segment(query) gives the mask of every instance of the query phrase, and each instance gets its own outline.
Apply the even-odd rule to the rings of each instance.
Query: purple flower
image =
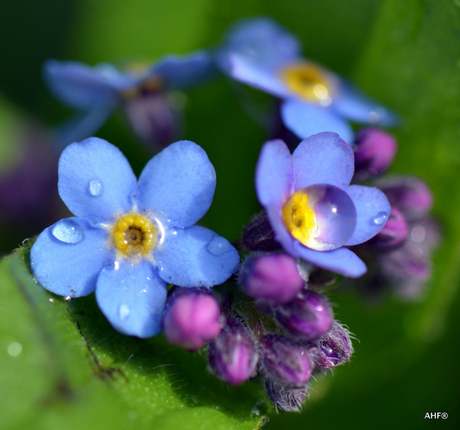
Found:
[[[385,108],[361,93],[347,81],[321,66],[302,57],[300,44],[295,37],[272,20],[264,18],[243,20],[230,30],[217,54],[217,60],[222,70],[234,79],[256,87],[283,100],[281,107],[281,115],[286,127],[302,138],[324,131],[336,132],[348,143],[353,143],[353,132],[347,120],[365,123],[393,125],[397,122],[396,116]]]
[[[354,158],[352,148],[335,133],[323,132],[303,140],[291,155],[284,142],[277,140],[266,142],[260,153],[256,171],[256,190],[260,202],[265,208],[276,239],[288,254],[307,261],[319,267],[351,277],[358,277],[366,273],[366,266],[355,254],[343,246],[351,246],[367,241],[381,230],[387,221],[391,208],[385,195],[379,189],[357,185],[349,185],[354,171]]]
[[[152,66],[122,71],[110,64],[104,63],[91,67],[79,62],[48,60],[44,65],[44,78],[56,98],[70,107],[78,110],[82,113],[65,124],[58,130],[58,142],[64,145],[84,139],[95,134],[117,107],[123,107],[135,133],[140,139],[157,147],[162,147],[174,141],[177,134],[178,121],[177,114],[166,96],[169,91],[186,89],[204,82],[215,74],[215,67],[211,57],[206,51],[200,51],[184,56],[168,55]]]
[[[62,296],[79,297],[95,292],[98,305],[111,324],[122,333],[145,338],[159,334],[168,283],[188,287],[202,286],[208,288],[225,281],[239,266],[238,252],[226,239],[203,227],[194,225],[208,210],[212,202],[216,180],[215,171],[204,150],[193,142],[187,141],[176,142],[151,159],[137,180],[127,160],[116,147],[101,139],[89,138],[80,143],[71,144],[63,152],[59,161],[59,175],[58,188],[60,196],[75,217],[63,219],[41,233],[31,250],[32,271],[38,282],[49,291]]]

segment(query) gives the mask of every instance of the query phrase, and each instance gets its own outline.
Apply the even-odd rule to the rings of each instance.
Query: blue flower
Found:
[[[75,217],[63,219],[41,233],[31,250],[32,271],[38,282],[47,290],[62,296],[79,297],[95,292],[98,305],[112,325],[120,332],[144,338],[159,334],[168,283],[184,287],[210,287],[223,282],[236,271],[239,263],[239,256],[236,250],[227,240],[208,229],[194,225],[207,211],[211,205],[216,183],[215,171],[204,150],[193,142],[181,141],[174,143],[150,160],[137,181],[127,160],[117,148],[102,139],[91,138],[69,145],[60,157],[58,187],[60,196]]]
[[[242,21],[232,28],[217,53],[217,61],[223,71],[234,79],[255,87],[282,99],[281,114],[285,126],[301,138],[305,138],[317,133],[325,131],[337,132],[348,144],[353,142],[353,132],[347,120],[384,125],[394,125],[397,121],[396,115],[361,93],[347,81],[314,62],[302,58],[300,44],[296,38],[272,20],[264,18],[257,18]]]
[[[141,140],[161,147],[172,142],[171,138],[177,134],[177,115],[166,96],[167,92],[174,90],[182,90],[200,84],[213,76],[216,71],[211,56],[205,51],[198,51],[183,57],[168,55],[154,65],[147,68],[133,68],[122,72],[114,66],[106,63],[91,67],[79,62],[48,60],[44,65],[44,78],[56,98],[69,107],[79,110],[82,113],[64,124],[58,131],[58,143],[65,145],[94,135],[116,108],[122,106],[135,133]]]
[[[351,277],[357,277],[366,273],[366,266],[354,253],[345,247],[359,244],[368,240],[380,232],[388,218],[391,208],[384,193],[376,188],[357,185],[349,185],[354,171],[354,158],[352,148],[335,133],[323,132],[303,140],[291,155],[286,145],[280,140],[268,141],[262,148],[256,171],[256,189],[259,200],[266,210],[269,221],[275,233],[275,238],[289,254],[323,268]]]

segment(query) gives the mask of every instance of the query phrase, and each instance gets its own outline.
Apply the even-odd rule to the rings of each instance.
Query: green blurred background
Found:
[[[3,58],[0,76],[0,174],[12,169],[20,151],[18,139],[24,121],[35,121],[50,130],[72,114],[50,96],[41,79],[41,65],[48,58],[81,61],[92,65],[101,62],[117,63],[141,59],[151,61],[169,53],[184,53],[218,44],[229,25],[239,18],[260,15],[270,16],[292,31],[303,43],[305,55],[352,79],[363,90],[400,114],[403,120],[400,127],[392,131],[399,141],[399,151],[391,172],[417,175],[428,183],[435,195],[434,215],[441,221],[445,237],[434,258],[435,268],[427,293],[420,302],[403,304],[390,297],[383,304],[371,306],[356,295],[333,292],[337,317],[349,326],[360,341],[355,343],[356,354],[352,362],[314,383],[311,395],[301,414],[270,413],[265,429],[290,428],[386,429],[390,427],[410,429],[427,428],[459,428],[460,339],[458,334],[460,323],[458,286],[460,251],[460,2],[456,0],[324,0],[320,2],[309,0],[133,0],[39,1],[0,2],[0,52]],[[244,112],[227,79],[220,78],[204,87],[186,94],[184,138],[192,140],[204,147],[217,171],[217,189],[213,205],[203,221],[205,225],[231,240],[238,238],[243,226],[259,208],[253,186],[254,165],[265,134]],[[97,134],[122,148],[138,173],[145,162],[146,153],[138,148],[120,116],[114,115]],[[5,231],[0,250],[7,253],[20,244]],[[448,420],[424,420],[425,412],[448,412]],[[2,342],[0,358],[8,361]]]

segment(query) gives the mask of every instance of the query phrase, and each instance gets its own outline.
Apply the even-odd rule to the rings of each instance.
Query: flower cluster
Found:
[[[296,38],[269,18],[246,19],[230,29],[220,46],[183,57],[168,56],[146,69],[128,68],[125,72],[107,63],[92,67],[80,63],[49,60],[45,65],[45,81],[58,99],[82,113],[58,129],[58,142],[64,146],[58,166],[58,188],[60,197],[74,216],[54,223],[40,234],[31,248],[31,269],[37,281],[48,291],[71,299],[94,293],[99,307],[113,328],[126,335],[148,338],[163,332],[167,341],[193,352],[207,346],[208,369],[223,381],[234,386],[258,377],[277,410],[298,411],[307,397],[310,379],[350,360],[353,353],[350,331],[336,317],[326,294],[328,285],[344,277],[362,288],[389,283],[403,296],[413,295],[429,277],[431,251],[439,234],[427,214],[432,201],[428,188],[420,180],[409,178],[374,179],[386,171],[396,153],[396,141],[384,131],[373,128],[354,133],[349,121],[390,126],[397,124],[397,116],[356,89],[351,83],[312,61],[303,58]],[[219,70],[234,80],[253,86],[274,96],[281,127],[268,121],[267,127],[296,135],[292,143],[273,138],[262,146],[255,171],[255,189],[263,211],[255,215],[234,244],[205,227],[196,224],[210,208],[216,185],[216,172],[203,148],[188,140],[173,142],[179,134],[179,118],[167,93],[200,84],[216,75]],[[148,161],[138,180],[121,150],[104,140],[93,136],[116,107],[122,107],[138,140],[163,150]]]

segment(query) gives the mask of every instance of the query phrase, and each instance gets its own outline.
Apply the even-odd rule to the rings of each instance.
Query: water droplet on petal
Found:
[[[373,220],[374,224],[379,225],[383,225],[387,222],[389,214],[388,213],[384,211],[381,211],[377,213]]]
[[[352,235],[356,227],[357,217],[356,209],[352,200],[345,191],[332,185],[324,184],[314,184],[297,191],[288,201],[283,209],[283,217],[289,232],[305,246],[314,250],[323,251],[334,250],[344,245]]]
[[[130,309],[128,305],[124,304],[123,303],[120,307],[119,311],[119,315],[121,319],[121,320],[125,320],[128,316],[130,313]]]
[[[58,221],[52,228],[52,233],[54,237],[62,242],[71,244],[75,244],[81,242],[84,237],[83,231],[77,221],[68,218]]]
[[[94,179],[90,181],[89,186],[89,190],[91,195],[96,197],[101,195],[103,191],[103,184],[101,180],[97,179]]]
[[[206,245],[206,250],[210,253],[215,256],[219,256],[223,254],[231,249],[231,247],[228,241],[224,238],[217,235],[215,235],[211,241]]]

